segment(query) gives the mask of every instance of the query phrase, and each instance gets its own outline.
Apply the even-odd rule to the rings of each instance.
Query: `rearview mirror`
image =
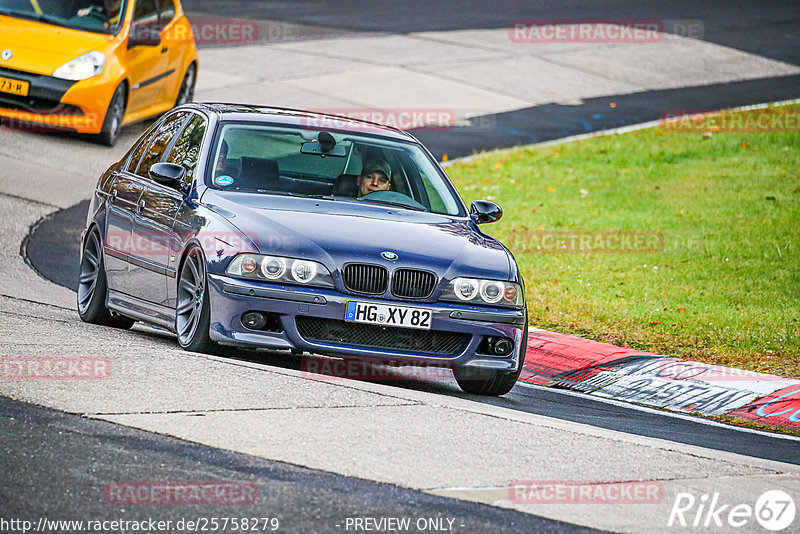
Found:
[[[149,175],[152,180],[158,183],[175,189],[185,194],[188,187],[184,182],[184,178],[186,174],[186,170],[183,166],[172,163],[156,163],[149,168]]]
[[[480,224],[496,222],[501,218],[503,213],[501,208],[496,203],[485,200],[476,200],[471,205],[470,216],[476,224]]]
[[[160,31],[150,27],[141,27],[137,28],[132,28],[131,32],[129,36],[127,48],[129,49],[138,46],[157,46],[161,44],[161,38]]]
[[[337,145],[334,137],[329,132],[323,131],[318,134],[317,139],[310,141],[304,142],[301,147],[301,153],[319,155],[323,157],[327,156],[342,157],[347,156],[347,148],[341,145]]]

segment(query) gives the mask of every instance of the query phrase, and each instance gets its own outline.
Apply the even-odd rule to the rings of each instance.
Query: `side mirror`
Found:
[[[496,203],[485,200],[476,200],[471,205],[470,216],[476,224],[480,224],[496,222],[501,218],[503,213],[501,208]]]
[[[159,31],[151,27],[143,26],[145,27],[132,28],[128,40],[127,48],[129,49],[138,46],[159,46],[161,43],[161,36]]]
[[[184,182],[184,178],[186,174],[186,170],[183,166],[172,163],[156,163],[149,168],[149,175],[152,180],[158,183],[172,188],[186,194],[188,187]]]

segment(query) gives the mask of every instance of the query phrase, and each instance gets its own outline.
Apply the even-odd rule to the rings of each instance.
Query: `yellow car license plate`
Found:
[[[29,82],[2,77],[0,77],[0,92],[4,92],[27,97],[29,89]]]

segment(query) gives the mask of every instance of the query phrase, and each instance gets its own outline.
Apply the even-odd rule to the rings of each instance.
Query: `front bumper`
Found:
[[[64,130],[82,133],[100,133],[107,106],[116,87],[113,81],[101,76],[77,82],[0,67],[0,76],[10,79],[29,83],[28,95],[22,96],[0,91],[0,114],[2,124],[26,130]]]
[[[389,301],[339,293],[333,290],[262,283],[209,274],[209,292],[211,307],[210,337],[218,343],[252,348],[297,349],[314,353],[384,361],[399,361],[415,363],[473,367],[505,371],[517,371],[520,362],[526,316],[523,310],[481,307],[438,302],[433,304],[408,301]],[[432,309],[431,331],[409,331],[397,328],[344,323],[347,302],[353,300]],[[242,325],[241,316],[250,310],[279,315],[280,330],[275,332],[250,330]],[[365,335],[371,339],[363,343],[353,338],[352,342],[342,341],[342,337],[309,336],[309,330],[304,326],[312,322],[323,324],[342,323],[342,331],[359,332],[361,341]],[[515,349],[506,357],[479,353],[479,347],[485,335],[513,339]],[[398,343],[393,346],[374,346],[396,334]],[[432,343],[442,343],[444,353],[435,353],[440,347],[432,347]],[[414,350],[413,346],[425,346],[431,350]]]

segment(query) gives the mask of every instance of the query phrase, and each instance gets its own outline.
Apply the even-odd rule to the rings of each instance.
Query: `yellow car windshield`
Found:
[[[115,34],[119,31],[125,12],[126,0],[0,0],[0,15],[26,19],[90,32]]]

